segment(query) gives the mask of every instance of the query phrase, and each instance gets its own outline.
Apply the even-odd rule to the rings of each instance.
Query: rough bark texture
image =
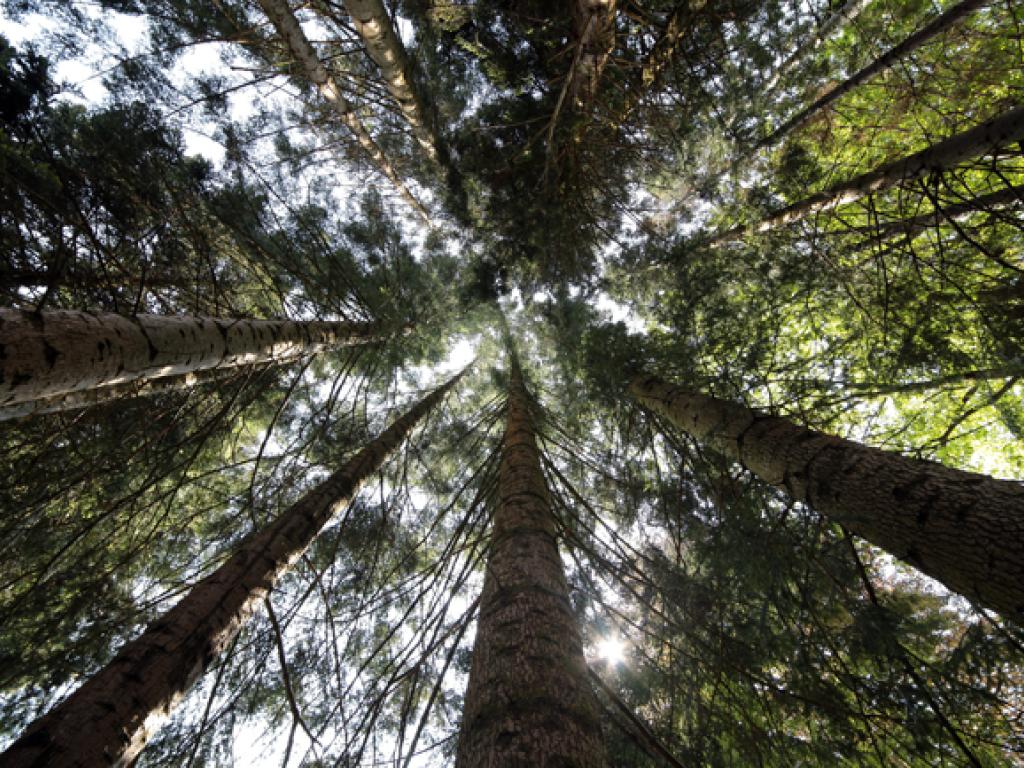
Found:
[[[390,161],[368,132],[356,114],[353,106],[343,95],[337,84],[317,55],[291,10],[286,0],[258,0],[261,8],[274,25],[307,79],[313,83],[346,125],[378,170],[387,177],[413,209],[417,211],[426,223],[430,223],[429,214],[420,202],[416,199],[397,173]]]
[[[773,145],[789,132],[803,124],[819,111],[829,106],[844,95],[915,50],[962,18],[986,4],[990,0],[964,0],[949,9],[931,22],[859,71],[789,119],[758,144],[758,148]]]
[[[689,391],[652,376],[642,376],[631,382],[630,393],[642,404],[706,444],[738,462],[765,481],[788,491],[790,495],[879,547],[904,560],[959,593],[1019,623],[1024,622],[1024,484],[945,467],[937,463],[913,459],[801,427],[784,418],[760,414],[745,407]]]
[[[249,536],[227,562],[192,588],[188,595],[119,652],[111,662],[53,710],[30,725],[24,734],[0,757],[0,768],[89,768],[130,764],[163,718],[233,638],[285,570],[301,555],[332,517],[345,506],[365,478],[374,472],[416,424],[458,380],[461,374],[420,401],[338,471],[299,500],[267,527]]]
[[[343,0],[369,56],[379,68],[389,91],[409,124],[417,141],[433,160],[446,163],[447,157],[428,109],[416,87],[412,63],[381,0]]]
[[[458,749],[457,768],[594,768],[605,765],[597,703],[589,681],[580,636],[556,542],[556,527],[540,462],[527,395],[517,363],[512,363],[506,426],[502,449],[498,505],[494,516],[489,560],[484,585]]]
[[[285,361],[333,347],[364,343],[377,337],[376,325],[365,323],[218,319],[184,316],[93,314],[76,311],[54,311],[32,312],[0,308],[0,408],[103,386],[251,364]]]
[[[899,183],[946,171],[967,160],[980,156],[1024,139],[1024,107],[1018,106],[999,116],[918,152],[887,164],[797,202],[769,215],[753,226],[739,226],[714,236],[707,242],[712,246],[742,238],[744,235],[763,233],[779,228],[817,213],[850,203]]]

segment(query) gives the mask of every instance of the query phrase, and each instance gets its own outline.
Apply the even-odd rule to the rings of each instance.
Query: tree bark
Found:
[[[738,226],[714,236],[707,243],[714,246],[739,239],[746,235],[765,233],[800,220],[814,214],[856,201],[873,193],[887,189],[901,182],[909,181],[948,170],[965,161],[983,155],[1024,139],[1024,106],[1017,106],[1001,115],[913,154],[887,164],[799,201],[771,214],[752,226]]]
[[[845,81],[829,91],[785,122],[769,135],[757,144],[758,149],[770,146],[794,129],[802,125],[821,110],[827,107],[858,86],[905,56],[912,52],[959,20],[986,4],[987,0],[962,0],[893,48],[857,72]]]
[[[184,316],[93,314],[76,311],[27,311],[0,308],[0,408],[104,386],[257,363],[282,362],[333,347],[364,343],[378,337],[377,325],[370,323],[220,319]]]
[[[317,55],[291,10],[286,0],[259,0],[259,4],[276,29],[300,67],[305,77],[314,84],[351,132],[378,170],[388,178],[402,196],[426,223],[430,224],[430,216],[424,206],[417,200],[397,173],[390,161],[373,139],[357,116],[353,105],[345,98],[337,84]]]
[[[590,103],[596,94],[601,75],[615,46],[616,0],[573,0],[573,24],[578,54],[574,59],[574,65],[569,74],[571,104],[578,110]]]
[[[30,725],[23,735],[0,756],[0,768],[92,768],[130,765],[162,718],[169,714],[192,684],[225,649],[284,572],[303,553],[333,516],[347,504],[366,477],[374,473],[414,427],[460,379],[461,373],[423,399],[319,486],[311,490],[267,527],[250,535],[221,567],[195,585],[184,598],[140,636],[124,646],[114,659],[57,707]]]
[[[872,236],[866,242],[867,246],[896,235],[912,237],[928,229],[953,221],[960,220],[974,213],[993,213],[996,208],[1006,205],[1024,202],[1024,186],[1008,185],[998,190],[973,198],[954,203],[945,204],[940,201],[940,206],[928,212],[908,217],[845,229],[842,233],[853,232]]]
[[[430,110],[424,102],[416,86],[412,63],[381,0],[343,0],[369,56],[379,68],[389,91],[409,124],[417,141],[434,161],[447,165],[448,156],[442,145]]]
[[[1024,484],[949,468],[934,462],[913,459],[801,427],[784,418],[762,414],[745,407],[674,386],[654,376],[642,375],[630,382],[629,393],[643,405],[778,488],[875,545],[904,560],[954,591],[1019,623],[1024,623]]]
[[[595,768],[606,765],[596,701],[589,679],[580,636],[556,542],[557,530],[539,458],[528,397],[514,353],[511,361],[506,430],[503,440],[499,481],[499,499],[493,522],[490,549],[458,746],[457,768],[533,768],[540,766]]]
[[[106,404],[120,400],[131,399],[187,390],[199,385],[242,375],[238,369],[210,369],[212,370],[191,372],[178,376],[149,380],[138,380],[46,397],[9,406],[0,406],[0,421],[25,418],[47,414],[78,410]]]

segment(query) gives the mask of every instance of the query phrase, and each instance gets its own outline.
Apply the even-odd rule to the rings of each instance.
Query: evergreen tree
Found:
[[[10,36],[31,42],[0,46],[0,345],[0,732],[1,764],[187,766],[538,765],[1013,766],[1022,756],[1019,509],[1024,465],[1024,237],[1019,4],[913,0],[759,0],[542,3],[535,0],[284,2],[109,0],[92,4],[8,2]],[[431,381],[447,380],[473,356],[454,397],[447,385],[388,427]],[[159,730],[145,720],[175,710]]]

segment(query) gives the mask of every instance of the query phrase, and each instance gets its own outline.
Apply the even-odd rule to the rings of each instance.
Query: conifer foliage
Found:
[[[1019,3],[942,0],[571,0],[345,0],[341,2],[147,0],[53,3],[22,0],[4,5],[0,57],[0,766],[492,766],[1016,766],[1024,757],[1024,8]]]

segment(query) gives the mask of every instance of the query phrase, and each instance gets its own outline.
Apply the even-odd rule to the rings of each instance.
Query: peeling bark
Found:
[[[527,395],[519,367],[513,356],[500,468],[498,505],[493,520],[490,549],[459,741],[456,768],[533,768],[544,765],[565,768],[598,768],[606,765],[599,723],[597,702],[589,680],[580,636],[556,542],[557,530],[540,462]]]
[[[134,640],[125,645],[114,659],[59,705],[30,725],[23,735],[0,756],[0,768],[89,768],[130,765],[161,721],[233,639],[277,581],[356,492],[365,478],[374,473],[414,427],[460,379],[461,373],[416,404],[334,474],[304,496],[267,527],[250,535],[221,567],[195,585],[184,598]]]
[[[317,55],[289,6],[287,0],[259,0],[260,6],[276,28],[306,78],[314,84],[351,132],[377,169],[392,183],[402,196],[426,223],[430,223],[429,214],[422,204],[417,200],[397,173],[390,161],[373,139],[357,116],[353,105],[345,98],[337,84]]]
[[[832,520],[946,585],[950,589],[1020,624],[1024,622],[1024,484],[949,468],[934,462],[913,459],[798,426],[785,418],[765,415],[744,407],[674,386],[656,377],[644,375],[633,380],[628,390],[640,403],[698,439]]]
[[[810,216],[855,201],[903,182],[910,181],[946,171],[967,160],[979,157],[1024,139],[1024,106],[1017,106],[1003,114],[913,154],[887,164],[799,201],[769,215],[754,225],[736,227],[714,236],[707,243],[713,246],[736,240],[748,235],[760,234],[777,229]]]
[[[111,385],[252,364],[288,361],[329,348],[364,343],[378,338],[377,325],[370,323],[220,319],[184,316],[93,314],[76,311],[27,311],[0,308],[0,408]]]

